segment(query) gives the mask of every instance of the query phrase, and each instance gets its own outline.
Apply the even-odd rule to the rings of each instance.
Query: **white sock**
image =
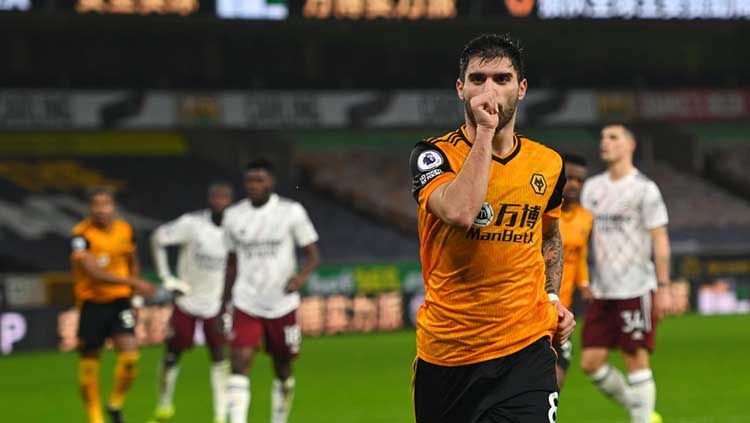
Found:
[[[630,412],[632,423],[650,423],[651,417],[655,409],[656,391],[653,375],[651,369],[643,369],[628,374],[628,380],[632,394],[633,402]]]
[[[632,405],[633,401],[631,389],[626,382],[624,375],[618,369],[613,367],[608,364],[606,364],[590,375],[591,381],[603,392],[625,408],[630,409]]]
[[[166,367],[162,364],[160,368],[160,374],[159,381],[160,379],[159,394],[159,407],[164,408],[171,407],[173,404],[174,393],[179,371],[179,366],[175,365]]]
[[[295,378],[290,377],[283,382],[278,379],[274,379],[272,386],[272,413],[271,423],[286,423],[291,409],[295,386]]]
[[[233,374],[228,377],[227,389],[230,423],[247,423],[247,418],[251,400],[250,381],[249,377],[243,375]]]
[[[228,412],[227,389],[227,383],[229,368],[228,362],[226,361],[212,363],[210,374],[210,378],[213,394],[213,398],[214,420],[217,422],[222,422],[226,421]]]

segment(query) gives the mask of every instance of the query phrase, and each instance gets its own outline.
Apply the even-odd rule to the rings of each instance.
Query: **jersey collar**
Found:
[[[521,138],[518,134],[514,134],[514,146],[511,151],[507,154],[503,156],[498,155],[493,152],[492,159],[497,162],[504,165],[508,163],[520,153],[521,147]],[[464,124],[459,128],[458,133],[460,140],[466,143],[471,147],[474,144],[470,141],[466,131],[466,125]]]
[[[565,209],[561,209],[561,219],[565,220],[566,221],[571,221],[575,218],[579,211],[580,206],[581,207],[579,203],[575,203],[577,204],[572,205],[570,209],[566,210]]]
[[[251,210],[258,211],[262,211],[272,207],[278,202],[278,194],[274,193],[273,192],[270,196],[268,201],[263,205],[259,207],[255,207],[249,199],[246,199],[247,205]]]
[[[611,175],[608,170],[606,173],[607,179],[606,177],[607,182],[613,185],[616,185],[630,180],[634,178],[640,173],[638,169],[634,167],[633,167],[632,171],[628,174],[617,180],[612,180]]]

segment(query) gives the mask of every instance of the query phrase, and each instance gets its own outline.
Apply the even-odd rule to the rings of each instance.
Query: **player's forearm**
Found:
[[[129,257],[129,262],[130,276],[136,278],[140,277],[141,272],[141,268],[139,259],[136,251],[132,252]]]
[[[654,254],[654,260],[657,279],[659,285],[668,285],[670,281],[671,253],[668,237],[659,243],[655,243]]]
[[[231,293],[236,279],[237,273],[237,261],[235,253],[230,253],[227,257],[227,261],[225,273],[224,290],[222,298],[224,303],[228,303],[231,299]]]
[[[651,230],[652,242],[653,240],[654,261],[657,279],[659,285],[668,285],[670,281],[671,253],[670,241],[666,227],[662,227]]]
[[[547,293],[558,295],[562,276],[563,266],[563,248],[562,241],[557,220],[553,220],[548,228],[543,235],[542,248],[542,252],[545,262],[545,275],[546,279],[545,284],[545,289]]]
[[[587,260],[588,252],[587,248],[584,248],[580,256],[575,280],[576,287],[580,288],[585,287],[589,285],[589,278],[588,265]]]
[[[305,248],[305,262],[299,273],[302,276],[306,279],[320,264],[320,258],[319,249],[314,244]]]
[[[133,283],[131,278],[125,278],[114,275],[100,268],[93,257],[87,257],[82,259],[81,264],[84,271],[87,274],[93,279],[99,283],[116,284],[123,284],[132,285]]]
[[[492,156],[492,139],[494,132],[477,128],[477,134],[472,148],[467,158],[455,179],[445,185],[445,188],[438,193],[439,197],[435,203],[437,210],[437,214],[451,225],[466,227],[470,227],[479,212],[486,197],[489,181],[489,173]]]

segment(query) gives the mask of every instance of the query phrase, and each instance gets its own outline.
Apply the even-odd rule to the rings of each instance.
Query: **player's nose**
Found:
[[[483,84],[483,91],[485,92],[489,91],[493,91],[497,94],[499,86],[492,78],[486,78]]]

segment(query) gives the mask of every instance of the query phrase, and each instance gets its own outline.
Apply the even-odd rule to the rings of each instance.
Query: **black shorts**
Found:
[[[136,319],[135,313],[132,307],[130,299],[120,299],[106,303],[97,303],[85,301],[81,307],[78,327],[79,349],[85,351],[98,349],[102,347],[106,339],[116,334],[134,334]]]
[[[520,351],[508,356],[466,366],[448,367],[434,365],[418,359],[415,366],[414,385],[414,402],[416,423],[556,423],[558,392],[555,368],[556,357],[546,336]]]
[[[572,351],[573,347],[572,343],[569,339],[568,341],[561,345],[555,345],[553,346],[557,355],[557,365],[564,370],[568,370],[572,356]]]

